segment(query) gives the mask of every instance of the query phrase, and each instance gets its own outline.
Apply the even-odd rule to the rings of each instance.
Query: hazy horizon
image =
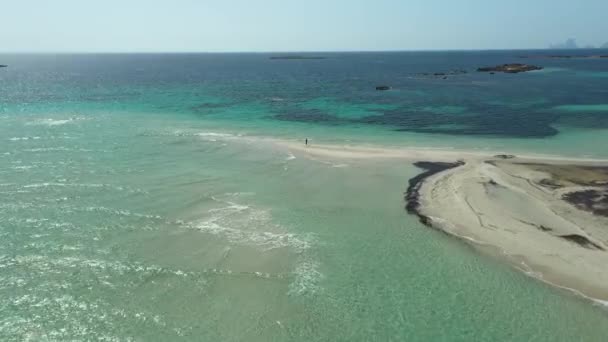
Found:
[[[0,53],[156,53],[318,52],[425,51],[511,50],[543,49],[552,46],[570,46],[574,38],[580,47],[600,46],[608,42],[608,21],[604,20],[604,15],[608,10],[608,1],[590,0],[582,4],[564,0],[541,0],[531,4],[522,0],[515,0],[508,3],[490,3],[480,0],[469,0],[456,4],[445,4],[437,0],[428,1],[416,0],[405,3],[395,0],[380,0],[373,4],[359,0],[351,1],[339,0],[328,3],[318,0],[312,0],[303,5],[299,2],[272,0],[254,2],[237,0],[227,3],[198,2],[190,0],[177,0],[172,2],[134,0],[127,3],[111,0],[103,2],[84,3],[74,0],[59,0],[52,3],[32,0],[4,4],[0,19],[7,29],[0,32]]]
[[[600,47],[588,48],[584,47],[580,48],[550,48],[506,48],[502,49],[498,48],[494,49],[412,49],[390,50],[311,50],[301,51],[297,50],[255,51],[0,51],[0,55],[80,55],[97,54],[101,55],[124,54],[316,54],[363,53],[380,53],[435,52],[456,52],[511,51],[573,51],[596,50],[608,50],[608,48]]]

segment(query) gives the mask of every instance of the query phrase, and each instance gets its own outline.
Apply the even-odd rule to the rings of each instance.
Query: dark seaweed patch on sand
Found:
[[[588,189],[590,190],[576,191],[563,195],[563,199],[579,208],[579,209],[591,212],[596,215],[608,217],[608,189]]]
[[[417,215],[421,223],[430,226],[430,219],[426,216],[420,213],[420,195],[419,191],[421,186],[428,177],[443,171],[464,165],[464,162],[460,161],[452,163],[444,162],[434,162],[420,161],[413,164],[417,167],[425,170],[425,171],[410,179],[408,187],[405,194],[406,208],[408,213]]]

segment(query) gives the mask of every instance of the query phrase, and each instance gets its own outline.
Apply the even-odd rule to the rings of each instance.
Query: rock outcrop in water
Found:
[[[392,89],[390,88],[392,87],[383,85],[381,86],[376,86],[376,90],[380,91],[384,91]]]
[[[4,68],[9,66],[8,65],[0,65],[0,68]]]
[[[492,67],[482,67],[477,69],[478,72],[495,72],[512,73],[529,72],[527,71],[542,70],[543,67],[532,65],[517,63],[513,63],[511,64],[505,64]]]

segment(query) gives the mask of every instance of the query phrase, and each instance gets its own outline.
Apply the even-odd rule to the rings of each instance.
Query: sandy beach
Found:
[[[449,150],[316,145],[307,147],[293,142],[277,142],[282,146],[312,158],[345,159],[393,158],[410,161],[425,171],[410,181],[410,187],[406,195],[407,208],[410,213],[417,215],[424,224],[454,236],[486,252],[499,256],[527,274],[548,283],[601,303],[608,301],[608,205],[608,161],[545,155],[514,156],[498,152]]]

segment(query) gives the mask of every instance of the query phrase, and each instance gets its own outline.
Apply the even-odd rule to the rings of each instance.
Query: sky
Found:
[[[0,0],[0,52],[217,52],[312,51],[437,50],[544,48],[575,37],[580,46],[601,45],[608,42],[608,0],[341,0],[51,0]]]

